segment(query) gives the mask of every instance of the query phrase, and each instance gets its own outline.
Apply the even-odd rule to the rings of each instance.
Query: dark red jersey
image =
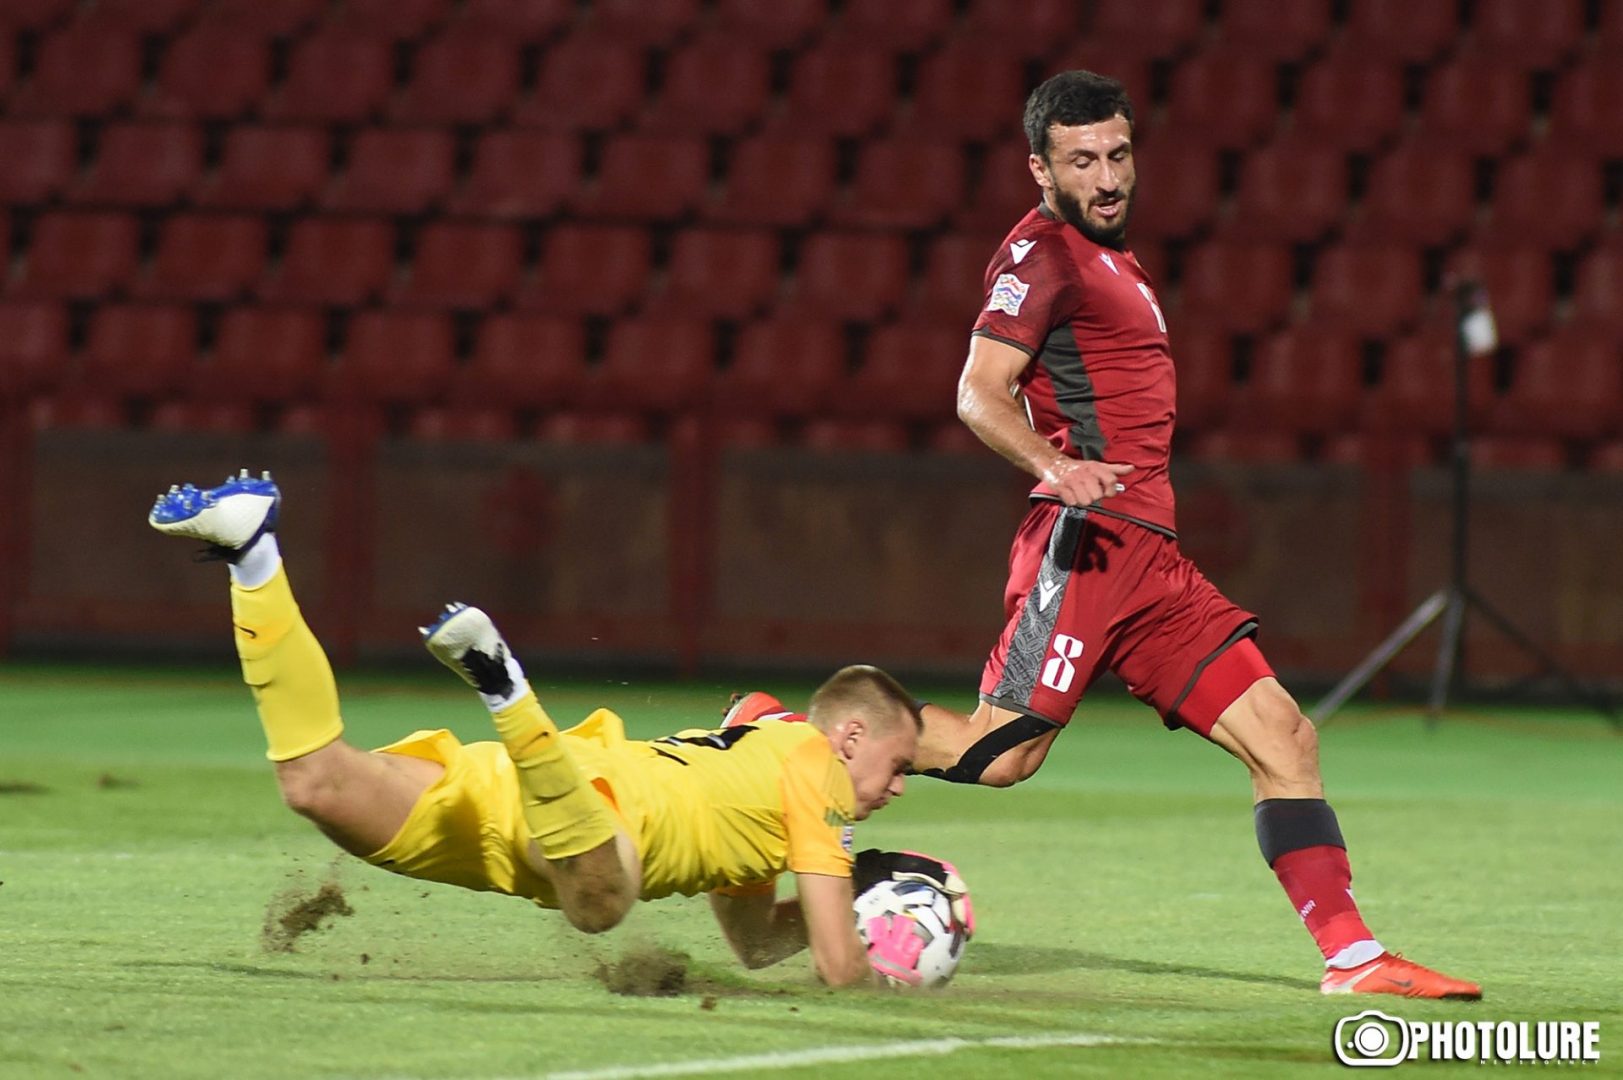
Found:
[[[1163,315],[1148,277],[1131,253],[1100,246],[1040,206],[1021,220],[1005,239],[985,272],[986,299],[973,332],[1013,346],[1032,356],[1019,381],[1035,430],[1070,457],[1134,465],[1134,471],[1122,479],[1127,490],[1100,503],[1097,512],[1128,518],[1164,531],[1174,532],[1174,501],[1168,471],[1175,412],[1175,376]],[[1038,484],[1033,497],[1054,496],[1046,485]]]

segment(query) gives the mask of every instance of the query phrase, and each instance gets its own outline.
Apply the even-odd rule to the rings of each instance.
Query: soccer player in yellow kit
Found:
[[[864,984],[897,958],[873,955],[858,936],[853,911],[851,825],[901,794],[921,727],[915,703],[894,679],[874,667],[840,669],[811,697],[808,724],[766,722],[718,731],[688,731],[654,741],[627,740],[619,717],[603,708],[563,733],[548,717],[493,623],[482,610],[454,603],[422,634],[429,651],[475,688],[490,711],[501,741],[463,744],[447,730],[420,731],[373,752],[345,743],[332,669],[293,599],[274,533],[281,495],[269,475],[251,479],[246,471],[215,488],[175,487],[158,498],[148,520],[160,532],[202,540],[229,565],[235,638],[245,679],[252,690],[284,800],[344,850],[380,867],[411,877],[528,898],[590,933],[617,926],[635,900],[706,892],[728,942],[747,967],[766,966],[809,947],[816,973],[831,986]],[[796,874],[797,896],[778,902],[773,882],[785,870]]]

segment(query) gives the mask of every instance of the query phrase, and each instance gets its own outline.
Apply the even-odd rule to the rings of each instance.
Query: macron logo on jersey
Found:
[[[1011,242],[1010,249],[1013,260],[1016,265],[1020,264],[1033,247],[1035,241],[1027,239]]]
[[[1099,259],[1114,273],[1120,277],[1120,271],[1109,253],[1100,252]]]
[[[1000,275],[995,281],[986,310],[1005,313],[1016,318],[1031,286],[1011,274],[1005,273]]]

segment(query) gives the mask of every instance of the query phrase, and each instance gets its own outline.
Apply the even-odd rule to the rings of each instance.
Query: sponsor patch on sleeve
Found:
[[[1000,275],[995,281],[986,310],[1006,313],[1011,316],[1018,316],[1030,287],[1028,283],[1023,282],[1012,274],[1006,273]]]
[[[854,845],[854,826],[850,825],[845,825],[841,831],[841,846],[848,854],[852,852]]]

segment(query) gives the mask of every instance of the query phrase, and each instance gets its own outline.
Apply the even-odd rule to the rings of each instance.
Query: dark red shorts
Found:
[[[1252,641],[1257,619],[1225,598],[1180,551],[1175,539],[1146,527],[1050,501],[1035,502],[1013,540],[1005,601],[1008,623],[984,670],[979,695],[987,703],[1062,725],[1069,722],[1087,688],[1107,669],[1119,675],[1132,694],[1158,711],[1168,727],[1188,727],[1206,736],[1222,711],[1258,679],[1274,674]]]

